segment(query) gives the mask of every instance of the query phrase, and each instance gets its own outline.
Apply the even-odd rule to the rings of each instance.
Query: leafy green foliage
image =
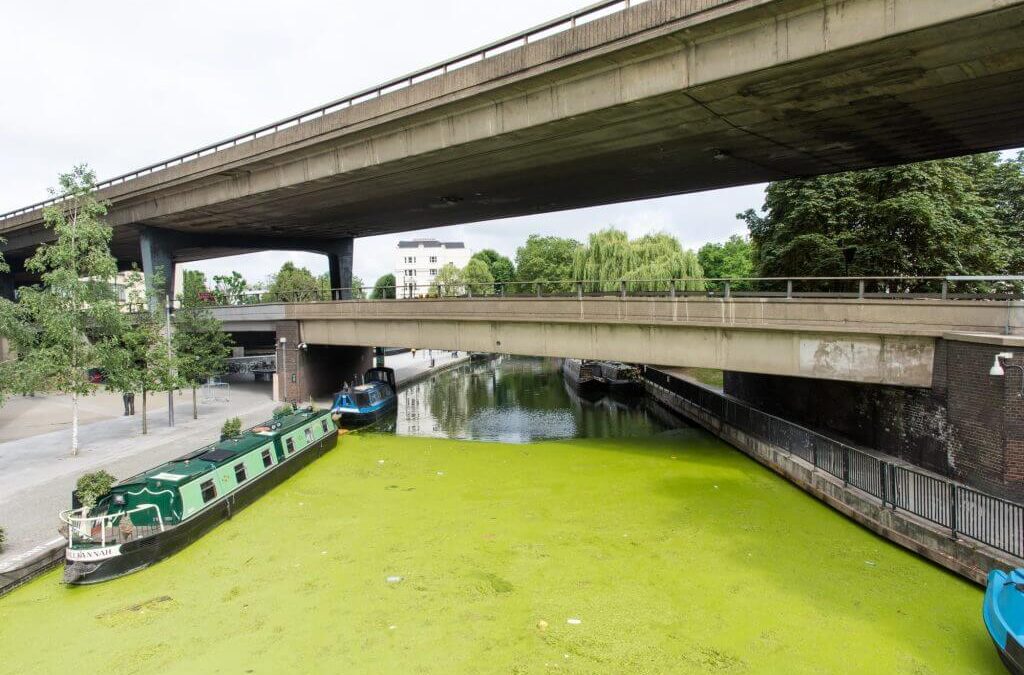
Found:
[[[494,294],[495,288],[494,284],[495,280],[485,261],[475,257],[470,259],[465,268],[461,271],[462,281],[469,292],[475,296],[484,295],[490,295]]]
[[[179,297],[182,306],[186,306],[190,307],[202,304],[204,295],[210,292],[207,286],[205,274],[197,270],[184,270],[182,277],[182,289]]]
[[[231,353],[232,337],[224,332],[222,324],[210,311],[200,304],[185,305],[173,315],[173,345],[178,377],[181,381],[191,386],[193,401],[193,417],[198,418],[198,408],[196,400],[196,387],[209,378],[224,372],[226,368],[226,359]]]
[[[6,536],[4,528],[0,526],[0,552],[3,551],[6,540]]]
[[[727,241],[720,243],[707,243],[698,250],[698,260],[705,277],[712,279],[753,277],[754,273],[751,244],[747,238],[739,235],[733,235]],[[749,286],[748,282],[735,283],[733,287],[737,290],[747,290]]]
[[[240,418],[236,417],[232,417],[225,420],[225,421],[221,429],[221,436],[228,439],[237,437],[241,435],[242,424]]]
[[[157,270],[143,297],[134,297],[134,292],[128,299],[130,306],[142,308],[137,312],[121,314],[119,329],[103,340],[100,361],[105,374],[105,384],[109,389],[120,392],[142,392],[142,412],[141,419],[143,435],[148,433],[147,408],[147,392],[172,390],[179,384],[175,373],[176,359],[173,350],[169,350],[165,332],[166,322],[166,301],[155,289],[161,285],[155,280],[163,276],[162,270]],[[142,275],[136,269],[130,277],[129,288],[139,288],[142,284]]]
[[[472,259],[481,260],[487,267],[493,279],[494,283],[500,284],[504,284],[513,280],[515,276],[515,269],[511,260],[492,249],[485,249],[475,253]]]
[[[454,297],[459,295],[464,291],[462,271],[452,263],[448,263],[439,269],[429,289],[428,294],[432,297]]]
[[[325,276],[315,277],[306,267],[296,267],[291,261],[287,261],[272,278],[263,301],[270,302],[284,301],[288,302],[311,301],[329,298],[329,284]]]
[[[285,403],[273,409],[273,417],[276,418],[283,417],[293,413],[295,409],[293,404],[289,403]]]
[[[357,275],[353,275],[351,281],[350,299],[357,300],[366,299],[366,294],[364,286],[365,284],[363,280]],[[327,279],[327,275],[323,275],[323,278],[329,289],[329,280]]]
[[[396,282],[394,274],[388,273],[378,278],[374,286],[372,293],[370,297],[375,300],[382,299],[395,299],[396,295]]]
[[[231,275],[216,275],[213,277],[214,285],[213,292],[216,303],[221,305],[232,304],[242,304],[245,300],[244,295],[249,291],[254,290],[240,273],[236,271],[232,271]]]
[[[1021,214],[1024,191],[1021,160],[1001,164],[995,152],[980,155],[772,183],[767,187],[763,218],[750,210],[738,216],[748,224],[753,246],[753,260],[759,276],[933,276],[994,274],[1012,270],[1022,261]]]
[[[679,286],[680,290],[703,290],[703,274],[695,252],[683,249],[676,237],[663,233],[648,234],[631,241],[625,231],[609,228],[590,235],[587,244],[577,249],[574,256],[573,275],[576,280],[588,282],[585,287],[589,290],[612,291],[618,290],[620,281],[627,281],[627,290],[662,290],[668,286],[668,279],[689,279]]]
[[[100,497],[108,493],[117,479],[105,470],[98,470],[98,471],[87,473],[81,476],[76,483],[76,493],[80,501],[85,507],[90,508],[94,506]]]
[[[529,236],[525,244],[517,249],[515,268],[517,282],[570,282],[573,278],[573,264],[575,254],[580,245],[576,240],[551,236],[534,235]],[[542,283],[541,292],[568,292],[572,290],[573,283]],[[532,293],[534,288],[523,285],[515,286],[513,292],[524,293]]]
[[[78,448],[78,398],[93,392],[97,386],[89,381],[87,370],[103,361],[107,337],[118,333],[122,319],[113,288],[117,267],[109,249],[112,231],[102,220],[107,206],[95,197],[95,174],[83,165],[59,177],[61,201],[44,209],[43,216],[46,227],[54,232],[55,242],[41,245],[25,265],[27,270],[41,275],[42,286],[22,287],[18,303],[4,303],[0,311],[0,330],[9,340],[19,358],[3,369],[10,378],[8,386],[20,391],[54,391],[71,394],[73,403],[71,452],[75,454]]]

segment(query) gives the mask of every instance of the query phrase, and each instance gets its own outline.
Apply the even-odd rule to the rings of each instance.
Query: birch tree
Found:
[[[72,424],[71,455],[79,451],[79,399],[95,391],[97,385],[91,382],[87,370],[100,364],[105,338],[119,331],[121,319],[113,287],[117,267],[108,247],[113,231],[102,221],[107,206],[95,196],[95,174],[83,164],[60,176],[59,189],[52,192],[62,196],[60,201],[43,210],[44,225],[52,231],[55,241],[41,245],[25,265],[28,271],[40,275],[41,285],[21,288],[18,302],[6,307],[9,338],[18,356],[14,366],[21,391],[50,391],[70,394],[72,401]]]

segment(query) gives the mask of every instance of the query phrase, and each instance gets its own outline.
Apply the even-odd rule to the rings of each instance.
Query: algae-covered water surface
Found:
[[[336,448],[183,552],[142,572],[96,586],[63,588],[56,570],[0,599],[0,673],[551,673],[1002,673],[980,618],[981,590],[866,531],[698,429],[652,430],[646,435],[556,440],[518,444],[400,436],[369,431],[345,436]]]

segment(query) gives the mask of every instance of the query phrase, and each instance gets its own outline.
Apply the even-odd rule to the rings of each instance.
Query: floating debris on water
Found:
[[[549,625],[547,621],[542,619],[537,622],[537,628],[541,631],[546,631]]]
[[[579,625],[582,623],[581,619],[577,618],[568,618],[567,620],[567,624],[572,625]]]
[[[393,575],[386,577],[386,582],[390,584],[394,584],[403,581],[403,576]]]

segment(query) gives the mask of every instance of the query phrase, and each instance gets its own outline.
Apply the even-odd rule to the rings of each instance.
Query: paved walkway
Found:
[[[0,410],[0,429],[6,442],[0,443],[0,524],[6,531],[7,543],[0,557],[0,570],[16,567],[33,552],[57,543],[58,512],[70,507],[70,494],[78,477],[83,473],[103,468],[119,478],[127,477],[215,439],[224,420],[233,416],[242,417],[243,427],[254,424],[269,416],[275,404],[266,385],[232,384],[230,402],[199,404],[199,420],[192,420],[190,391],[175,396],[176,428],[167,427],[166,393],[157,394],[150,398],[148,416],[150,434],[141,435],[141,401],[136,400],[136,417],[124,417],[120,397],[104,393],[84,400],[82,407],[88,422],[80,427],[81,450],[77,456],[70,456],[70,398],[63,396],[44,396],[12,400]]]

